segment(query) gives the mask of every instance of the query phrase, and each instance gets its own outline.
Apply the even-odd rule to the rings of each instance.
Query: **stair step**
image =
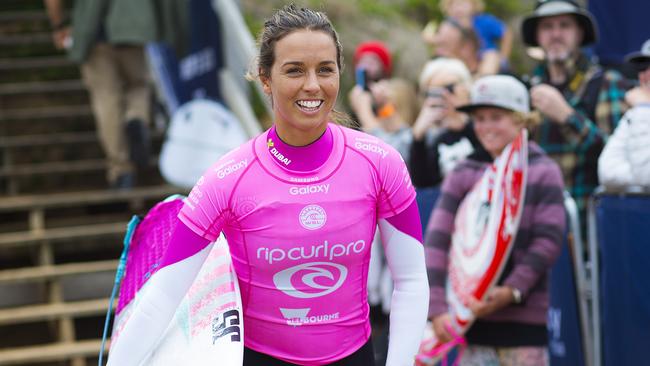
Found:
[[[62,317],[81,317],[93,315],[100,315],[106,313],[109,303],[109,298],[98,299],[60,303],[32,305],[8,308],[0,308],[0,326],[11,324],[15,324],[56,319]]]
[[[30,164],[25,164],[10,166],[6,166],[0,169],[0,178],[42,175],[85,172],[105,170],[107,165],[106,159],[89,159],[88,160],[64,161],[42,163]]]
[[[0,283],[4,284],[11,283],[18,283],[44,281],[62,277],[104,272],[116,271],[118,260],[102,260],[104,261],[82,262],[54,265],[47,265],[5,270],[0,271]]]
[[[0,149],[5,148],[18,148],[44,146],[70,144],[75,144],[94,143],[99,144],[97,133],[93,131],[88,131],[84,132],[68,132],[41,134],[25,135],[6,136],[0,139]],[[159,130],[153,130],[151,133],[151,142],[155,145],[162,143],[164,136],[164,132]]]
[[[0,84],[0,96],[7,95],[25,94],[34,93],[58,93],[76,91],[86,91],[85,86],[81,80],[59,80],[55,81],[43,81],[19,83],[6,83]]]
[[[92,112],[90,106],[86,105],[79,105],[75,106],[42,107],[30,109],[25,108],[19,109],[0,110],[0,121],[40,119],[62,118],[85,117],[92,117]]]
[[[0,71],[8,71],[24,69],[43,69],[67,66],[76,66],[76,64],[62,55],[58,56],[38,57],[4,58],[0,60]]]
[[[44,362],[61,361],[70,359],[76,357],[92,357],[98,355],[101,347],[101,340],[83,340],[79,341],[64,343],[58,343],[3,350],[0,351],[0,365],[34,365],[34,363]],[[108,342],[104,350],[108,351]]]
[[[26,147],[43,146],[61,144],[72,144],[93,143],[98,143],[96,132],[71,132],[69,133],[56,133],[50,134],[28,135],[12,136],[4,137],[0,142],[0,148],[9,148]]]
[[[20,10],[18,11],[6,11],[0,12],[0,22],[7,22],[12,21],[16,22],[29,21],[48,21],[47,14],[42,10]]]
[[[50,228],[37,231],[25,231],[0,234],[0,248],[5,249],[25,246],[37,244],[44,241],[51,243],[63,241],[68,241],[83,238],[93,238],[113,235],[116,236],[123,236],[126,230],[126,222],[119,222],[115,223],[104,223],[88,225],[73,226],[57,228]]]
[[[186,193],[184,189],[168,185],[159,185],[161,186],[138,187],[128,190],[102,190],[82,191],[36,195],[26,195],[10,197],[3,197],[0,201],[0,212],[7,212],[36,209],[43,209],[59,207],[67,207],[88,204],[108,203],[129,201],[135,199],[144,199],[163,198],[176,193]]]
[[[49,32],[40,32],[36,33],[16,34],[8,34],[0,35],[0,46],[25,45],[29,45],[39,43],[48,43],[52,42],[52,34]]]

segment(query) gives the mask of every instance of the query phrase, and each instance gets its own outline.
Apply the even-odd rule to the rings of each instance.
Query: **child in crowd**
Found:
[[[507,61],[511,52],[512,42],[512,35],[506,24],[496,17],[488,13],[483,12],[485,6],[482,0],[442,0],[439,4],[444,15],[457,21],[462,27],[474,29],[480,41],[480,54],[481,62],[479,68],[481,75],[494,74],[507,67]]]

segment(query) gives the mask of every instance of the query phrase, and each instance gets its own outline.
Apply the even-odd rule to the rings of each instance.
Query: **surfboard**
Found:
[[[184,104],[174,112],[162,146],[159,161],[159,166],[162,176],[167,182],[179,187],[191,188],[206,170],[223,155],[247,141],[250,137],[236,116],[220,103],[206,99],[196,99]]]
[[[463,199],[456,213],[451,241],[446,288],[446,295],[453,330],[460,335],[465,334],[475,319],[470,309],[466,305],[472,297],[483,301],[500,276],[514,244],[524,203],[528,161],[527,130],[523,131],[507,146],[499,157],[486,170],[480,179]],[[417,358],[416,365],[433,365],[455,346],[437,341],[431,324],[427,325]]]
[[[191,287],[183,299],[157,347],[142,365],[168,366],[185,364],[190,365],[242,366],[243,350],[244,335],[241,296],[236,275],[232,266],[227,242],[223,235],[217,239]],[[112,339],[118,339],[121,331],[128,324],[130,316],[141,294],[145,291],[150,279],[156,276],[156,272],[168,246],[170,236],[182,204],[183,196],[176,196],[159,203],[152,208],[141,222],[133,229],[127,256],[124,276],[121,282],[118,304],[116,308]]]

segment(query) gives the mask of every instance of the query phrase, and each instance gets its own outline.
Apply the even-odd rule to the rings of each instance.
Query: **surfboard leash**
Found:
[[[128,254],[130,244],[135,230],[142,219],[139,215],[134,215],[128,223],[123,243],[123,250],[120,257],[116,271],[114,283],[108,305],[102,337],[101,347],[99,353],[98,365],[103,366],[103,357],[105,349],[105,344],[107,337],[108,330],[110,326],[110,321],[114,300],[119,289],[119,285],[124,275]]]

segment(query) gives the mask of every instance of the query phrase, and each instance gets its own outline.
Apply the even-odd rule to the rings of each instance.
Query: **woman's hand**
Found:
[[[513,302],[513,293],[511,288],[507,286],[495,286],[488,294],[484,301],[480,301],[474,298],[471,298],[468,306],[477,319],[478,318],[484,317],[507,306]]]
[[[413,138],[417,141],[421,141],[424,137],[428,129],[435,127],[439,127],[441,120],[445,117],[445,112],[444,108],[432,104],[425,102],[412,128]]]
[[[464,113],[458,112],[455,108],[468,102],[466,95],[460,95],[457,91],[451,92],[444,90],[441,96],[445,112],[445,117],[442,123],[442,127],[446,128],[449,130],[458,132],[464,129],[469,117]],[[460,86],[456,86],[458,89]]]
[[[448,330],[451,325],[451,318],[449,313],[444,313],[439,315],[432,319],[433,329],[437,339],[442,342],[447,342],[452,341],[453,337]]]
[[[380,125],[374,113],[372,107],[373,101],[371,93],[365,90],[357,84],[350,91],[348,95],[350,105],[356,116],[363,130],[368,131]]]
[[[356,84],[350,91],[348,95],[349,102],[351,107],[356,114],[361,114],[367,111],[372,111],[372,97],[370,92],[366,91],[361,87]]]

